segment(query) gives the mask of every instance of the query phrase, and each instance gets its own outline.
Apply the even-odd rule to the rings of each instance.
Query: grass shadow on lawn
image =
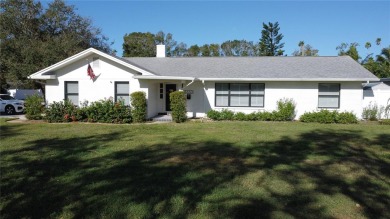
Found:
[[[248,146],[243,147],[231,143],[212,141],[194,142],[185,137],[172,137],[168,143],[129,149],[110,150],[110,142],[127,134],[120,132],[116,132],[104,135],[62,139],[43,139],[29,142],[27,147],[20,150],[4,151],[2,155],[10,158],[2,169],[6,174],[1,186],[2,195],[7,201],[3,203],[2,218],[13,218],[30,217],[34,218],[61,217],[108,217],[112,218],[125,217],[154,218],[164,216],[175,218],[192,217],[235,218],[265,218],[280,217],[315,218],[353,217],[357,215],[343,215],[344,210],[368,217],[379,218],[390,217],[385,207],[390,206],[389,169],[389,162],[369,148],[373,145],[381,150],[385,150],[390,135],[384,134],[371,141],[362,137],[359,131],[348,131],[316,130],[299,135],[295,138],[283,137],[279,140],[267,142],[253,142]],[[337,206],[340,199],[347,200],[345,205]],[[38,159],[30,159],[32,153]]]

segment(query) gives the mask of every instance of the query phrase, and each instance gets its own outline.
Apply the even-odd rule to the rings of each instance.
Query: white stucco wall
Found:
[[[138,80],[132,78],[135,73],[134,71],[102,57],[99,57],[99,67],[94,66],[92,60],[93,58],[98,56],[91,56],[86,59],[77,61],[55,72],[57,77],[58,78],[46,81],[45,94],[46,100],[49,104],[55,101],[62,101],[65,97],[65,90],[64,85],[66,81],[77,81],[79,89],[79,101],[83,101],[88,100],[89,102],[96,101],[106,98],[114,97],[115,91],[115,81],[129,81],[129,93],[140,90],[146,92],[148,95],[148,86],[139,82]],[[87,68],[89,61],[94,73],[97,77],[95,81],[91,80],[87,73]]]
[[[375,105],[375,104],[379,107],[386,107],[390,98],[390,86],[382,82],[382,83],[372,87],[371,89],[365,90],[362,92],[364,93],[363,98],[363,107],[368,107],[371,103],[371,105]]]
[[[257,83],[265,83],[264,107],[228,107],[229,111],[249,113],[256,111],[271,111],[276,109],[276,103],[279,99],[286,98],[292,98],[296,102],[297,120],[304,112],[308,112],[320,110],[318,107],[318,83],[328,83],[326,82],[266,82],[262,81]],[[340,109],[328,109],[330,110],[347,111],[355,113],[358,118],[361,118],[362,106],[362,91],[361,82],[341,82],[340,99]],[[207,99],[209,102],[210,109],[221,110],[226,107],[215,107],[215,82],[205,82]],[[328,82],[332,84],[336,82]],[[228,83],[235,83],[233,82],[225,82]],[[222,81],[217,83],[223,83]]]

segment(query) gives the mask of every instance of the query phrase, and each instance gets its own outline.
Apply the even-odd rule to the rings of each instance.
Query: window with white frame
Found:
[[[78,82],[76,81],[65,81],[65,99],[71,101],[74,105],[78,105],[79,103],[79,95]]]
[[[320,83],[318,89],[318,108],[339,108],[340,104],[340,84],[338,83]]]
[[[215,106],[220,107],[264,107],[264,95],[265,85],[261,83],[215,83]]]
[[[115,82],[115,101],[123,100],[125,105],[129,105],[130,104],[129,87],[129,82]]]

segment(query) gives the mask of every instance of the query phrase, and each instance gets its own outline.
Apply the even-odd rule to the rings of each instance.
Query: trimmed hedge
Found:
[[[292,99],[282,99],[277,101],[277,105],[278,109],[274,111],[270,112],[255,112],[247,114],[240,112],[234,113],[233,111],[226,109],[222,109],[222,111],[213,110],[207,111],[207,117],[213,120],[219,121],[224,120],[252,121],[292,121],[295,116],[295,109],[296,105]]]
[[[186,101],[186,97],[184,92],[182,91],[177,91],[170,93],[170,104],[172,112],[172,120],[178,123],[184,122],[187,120]]]
[[[116,123],[132,123],[130,107],[125,105],[123,101],[115,102],[111,98],[93,102],[89,106],[87,101],[80,106],[82,107],[77,107],[67,100],[58,102],[54,102],[47,107],[46,112],[44,119],[51,123],[60,122],[73,122],[77,121],[84,122]]]
[[[146,121],[147,111],[147,106],[146,93],[141,91],[138,91],[131,94],[130,94],[132,110],[132,115],[133,121],[137,123],[141,123]]]
[[[35,94],[27,97],[25,101],[25,106],[26,118],[30,120],[39,120],[43,118],[42,115],[42,114],[44,110],[44,105],[41,104],[44,102],[44,99],[40,96],[36,94]]]
[[[301,123],[302,122],[307,122],[328,123],[336,123],[349,124],[356,123],[358,122],[357,118],[355,114],[351,112],[345,112],[331,111],[324,109],[318,112],[307,112],[303,114],[300,118]]]

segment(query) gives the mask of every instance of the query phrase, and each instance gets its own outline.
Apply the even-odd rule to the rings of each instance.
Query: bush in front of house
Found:
[[[108,98],[110,99],[105,99],[93,102],[88,106],[86,106],[79,108],[79,112],[84,111],[87,117],[81,121],[95,122],[106,123],[131,123],[132,119],[131,111],[129,106],[125,105],[123,101],[114,102],[112,98]]]
[[[211,110],[206,113],[206,114],[209,119],[216,120],[216,121],[220,120],[220,111],[215,110]]]
[[[55,102],[54,102],[47,107],[45,111],[45,115],[44,119],[51,123],[65,122],[69,122],[72,121],[72,118],[76,118],[74,116],[76,112],[76,106],[72,105],[74,104],[68,100],[63,101]]]
[[[48,122],[52,123],[59,122],[70,122],[74,121],[87,122],[115,123],[131,123],[131,112],[130,107],[125,105],[123,101],[114,102],[111,98],[109,99],[99,100],[88,105],[88,102],[82,103],[80,107],[75,106],[73,103],[67,100],[58,102],[54,102],[47,107],[46,112],[45,118]]]
[[[355,114],[351,112],[345,112],[331,111],[324,109],[317,112],[307,112],[303,114],[300,118],[300,121],[303,122],[314,123],[312,122],[321,123],[327,123],[325,124],[332,123],[352,124],[358,122],[358,120]]]
[[[220,120],[233,120],[234,118],[234,112],[230,110],[226,109],[222,109],[222,110],[220,114]]]
[[[347,124],[353,124],[358,123],[358,120],[355,114],[351,112],[340,112],[342,113],[338,113],[338,115],[336,119],[336,123]]]
[[[138,92],[134,92],[130,95],[132,110],[132,114],[133,122],[140,123],[145,122],[147,114],[147,106],[146,93],[141,91],[136,91]]]
[[[377,121],[378,119],[379,108],[378,108],[377,104],[373,104],[372,106],[371,102],[368,106],[363,108],[362,117],[363,119],[371,121]]]
[[[183,122],[187,120],[187,118],[186,113],[187,115],[186,106],[186,97],[184,92],[182,91],[177,91],[170,93],[170,104],[172,112],[172,120],[178,123]]]
[[[249,116],[246,114],[242,112],[238,112],[234,114],[233,117],[234,120],[243,121],[247,121],[249,120]]]
[[[273,119],[271,120],[276,121],[292,121],[295,117],[296,113],[295,110],[296,106],[295,102],[291,99],[284,98],[277,101],[277,110],[272,112]]]
[[[235,113],[233,111],[226,109],[222,109],[221,111],[213,110],[208,111],[206,115],[207,115],[207,117],[213,120],[219,121],[224,120],[231,120],[236,119],[235,117]]]
[[[44,101],[44,99],[40,96],[36,94],[35,94],[27,97],[25,101],[25,106],[26,118],[30,120],[39,120],[43,118],[42,115],[42,114],[44,110],[44,105],[42,104]]]
[[[238,112],[234,113],[233,111],[227,109],[223,109],[220,111],[215,110],[211,110],[207,112],[207,117],[213,120],[219,121],[222,120],[227,120],[250,121],[292,121],[295,117],[296,113],[295,111],[296,105],[293,99],[280,99],[277,103],[277,110],[270,112],[265,111],[253,112],[249,114],[246,114],[242,112]]]

